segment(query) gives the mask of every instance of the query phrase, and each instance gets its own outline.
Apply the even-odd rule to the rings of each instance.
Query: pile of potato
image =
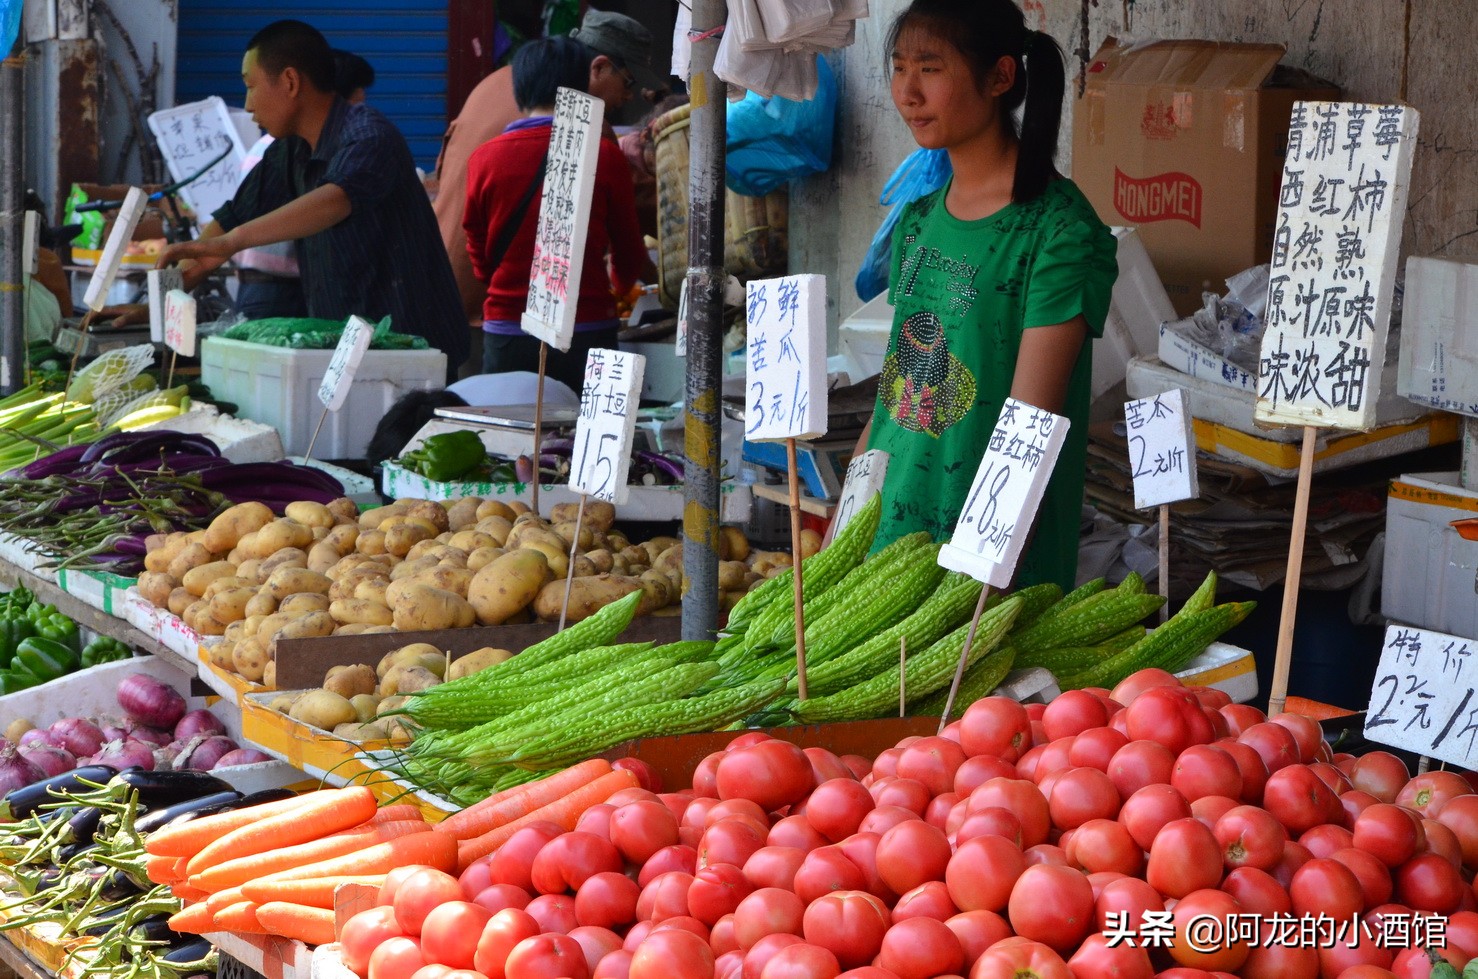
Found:
[[[452,660],[435,646],[427,643],[412,643],[387,652],[376,666],[358,664],[330,667],[321,688],[284,693],[271,699],[266,706],[302,723],[330,732],[343,739],[358,742],[386,741],[398,744],[408,742],[414,735],[396,716],[385,716],[405,702],[406,695],[467,675],[510,658],[514,652],[487,646]]]
[[[219,515],[206,530],[151,537],[138,587],[145,599],[173,613],[201,635],[224,637],[208,650],[214,665],[274,688],[277,640],[381,632],[458,628],[560,618],[579,504],[558,504],[549,523],[519,504],[469,497],[443,503],[407,499],[360,514],[350,500],[292,503],[280,518],[262,503],[242,503]],[[568,621],[578,621],[633,591],[645,593],[638,614],[671,614],[685,586],[681,541],[665,536],[635,545],[614,526],[612,505],[587,501],[575,551]],[[741,531],[725,526],[721,536],[720,584],[726,608],[766,576],[776,575],[791,565],[789,553],[753,551]]]

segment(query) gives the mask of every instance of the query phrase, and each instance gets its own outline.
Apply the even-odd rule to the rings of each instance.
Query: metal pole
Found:
[[[719,609],[718,567],[720,447],[722,358],[722,321],[724,222],[726,103],[724,83],[712,72],[721,32],[727,16],[726,0],[693,0],[691,69],[689,85],[692,109],[689,136],[688,340],[685,397],[685,448],[687,457],[684,520],[684,568],[690,584],[682,604],[682,636],[690,640],[711,638],[717,629]]]
[[[10,55],[0,63],[0,395],[10,395],[25,384],[25,312],[24,289],[27,271],[23,266],[22,245],[24,224],[23,129],[24,97],[22,46],[18,40]]]

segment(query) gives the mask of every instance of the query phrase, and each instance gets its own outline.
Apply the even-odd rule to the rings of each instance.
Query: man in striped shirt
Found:
[[[263,28],[250,42],[242,64],[248,112],[275,141],[197,240],[170,246],[160,254],[159,267],[188,259],[195,262],[185,280],[188,288],[240,250],[294,239],[309,316],[341,320],[354,313],[374,322],[389,314],[395,331],[420,336],[446,354],[449,379],[469,353],[469,339],[454,278],[431,209],[404,138],[380,112],[367,104],[352,104],[335,94],[332,51],[321,33],[303,22],[283,19]]]

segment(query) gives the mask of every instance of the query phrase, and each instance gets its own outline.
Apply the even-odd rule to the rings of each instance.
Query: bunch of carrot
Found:
[[[426,865],[450,872],[458,865],[457,842],[452,836],[431,830],[414,805],[393,805],[380,809],[370,789],[359,786],[320,791],[166,827],[146,837],[149,879],[168,885],[187,905],[168,922],[175,931],[200,934],[215,931],[272,934],[318,944],[334,941],[334,890],[342,883],[380,884],[390,869],[411,864]]]

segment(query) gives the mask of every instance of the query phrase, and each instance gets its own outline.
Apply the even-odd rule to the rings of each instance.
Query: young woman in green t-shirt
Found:
[[[1017,576],[1018,584],[1055,580],[1067,590],[1074,583],[1086,447],[1091,337],[1101,335],[1116,272],[1115,241],[1081,193],[1053,167],[1066,79],[1061,51],[1050,37],[1026,27],[1022,13],[1010,0],[917,0],[896,19],[889,36],[894,104],[920,146],[946,150],[955,176],[943,189],[914,203],[902,215],[894,236],[890,292],[896,315],[874,414],[858,445],[890,452],[878,546],[919,529],[948,539],[1004,400],[1008,396],[1067,416],[1073,422]]]

